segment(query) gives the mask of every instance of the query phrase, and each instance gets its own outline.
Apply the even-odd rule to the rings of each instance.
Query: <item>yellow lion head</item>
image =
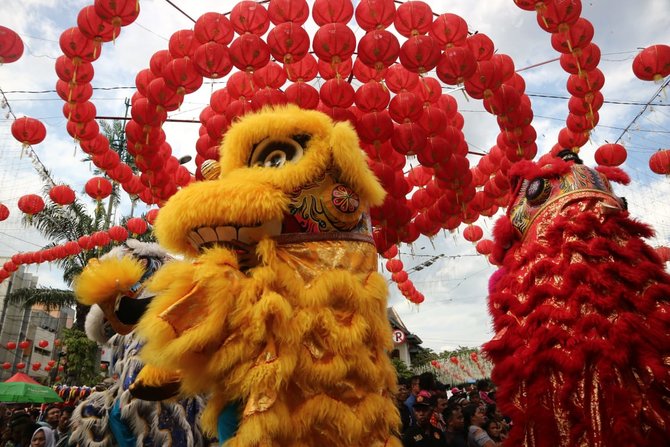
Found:
[[[281,238],[290,235],[318,235],[327,237],[347,233],[369,236],[371,230],[367,210],[383,201],[385,192],[367,166],[354,129],[347,123],[333,121],[325,114],[289,106],[266,109],[244,117],[232,125],[226,134],[221,148],[220,171],[218,178],[189,185],[173,196],[161,211],[155,225],[156,236],[169,249],[195,256],[203,249],[216,244],[232,248],[239,254],[249,253],[260,240],[268,237]]]

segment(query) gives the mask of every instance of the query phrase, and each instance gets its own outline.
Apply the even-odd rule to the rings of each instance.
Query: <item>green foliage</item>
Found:
[[[88,338],[82,330],[74,329],[65,329],[63,332],[63,342],[64,348],[67,354],[65,358],[67,359],[63,382],[69,385],[83,386],[84,385],[94,385],[98,380],[99,370],[98,347],[96,343]]]
[[[438,359],[438,355],[430,348],[423,348],[412,357],[412,363],[413,367],[420,367],[427,364],[432,361]]]
[[[7,302],[20,304],[26,308],[30,308],[35,305],[43,305],[47,311],[57,310],[64,306],[73,306],[76,302],[73,292],[70,290],[64,290],[45,287],[43,288],[25,288],[12,291],[7,298]]]
[[[413,373],[407,366],[403,361],[397,358],[392,358],[391,360],[394,367],[395,367],[397,376],[402,379],[408,379],[412,377]]]

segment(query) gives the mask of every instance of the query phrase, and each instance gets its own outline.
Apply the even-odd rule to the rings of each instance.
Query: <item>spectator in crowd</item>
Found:
[[[478,391],[477,390],[473,390],[468,393],[469,404],[481,405],[482,401]]]
[[[498,445],[494,442],[483,428],[486,418],[485,408],[477,404],[472,404],[472,403],[463,408],[464,422],[465,426],[468,427],[467,446],[470,447],[497,447]]]
[[[489,381],[485,379],[477,380],[477,388],[481,401],[488,405],[495,403],[493,399],[489,396],[490,389],[490,385]]]
[[[62,408],[58,426],[57,427],[54,434],[57,441],[57,446],[59,447],[68,445],[69,439],[71,433],[70,426],[70,419],[73,412],[74,408],[70,406],[66,406]]]
[[[417,396],[414,405],[415,425],[411,426],[404,434],[402,439],[403,447],[445,447],[446,445],[443,433],[431,425],[430,419],[434,406],[434,402],[429,392],[422,390]]]
[[[448,404],[448,400],[446,394],[442,391],[436,392],[434,397],[435,401],[435,407],[433,410],[430,421],[433,426],[442,432],[444,432],[446,427],[446,423],[444,418],[443,413]]]
[[[486,431],[489,436],[497,445],[501,445],[505,438],[503,437],[502,432],[502,428],[500,423],[496,421],[491,419],[487,419],[482,427]]]
[[[410,393],[408,397],[405,401],[405,405],[409,408],[411,416],[414,417],[413,412],[413,406],[417,396],[420,390],[419,381],[419,377],[420,376],[416,375],[411,377],[410,382]]]
[[[410,409],[406,404],[406,400],[407,400],[410,394],[410,384],[408,380],[404,379],[399,379],[398,391],[396,395],[397,405],[400,414],[402,426],[401,429],[403,434],[412,424],[412,415]]]
[[[500,425],[501,429],[501,435],[504,440],[509,432],[510,427],[508,421],[502,414],[495,403],[487,405],[486,413],[487,419],[495,421]]]
[[[31,443],[31,439],[34,433],[40,426],[34,423],[31,418],[30,414],[24,411],[14,411],[9,422],[9,431],[4,443],[5,446],[22,447],[29,447]]]
[[[53,404],[46,407],[43,418],[46,423],[47,422],[52,430],[56,430],[58,426],[61,414],[60,408]]]
[[[464,429],[464,422],[462,408],[459,404],[452,403],[446,407],[443,413],[446,422],[445,435],[446,447],[467,447],[466,440],[466,435]]]
[[[39,427],[33,434],[30,441],[30,447],[55,447],[55,441],[54,432],[52,429],[45,427]]]

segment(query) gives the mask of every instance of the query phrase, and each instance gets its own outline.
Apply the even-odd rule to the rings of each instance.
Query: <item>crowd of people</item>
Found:
[[[70,434],[70,418],[74,409],[69,406],[60,407],[56,405],[23,407],[19,406],[10,407],[5,404],[0,404],[0,447],[67,447]]]
[[[491,390],[492,385],[487,380],[480,380],[474,385],[451,388],[436,381],[432,373],[428,372],[419,376],[415,376],[408,380],[400,380],[397,402],[402,422],[402,441],[404,447],[494,447],[501,446],[510,428],[510,421],[501,414],[495,403],[495,391]]]
[[[473,385],[452,388],[436,381],[433,374],[429,372],[399,382],[397,401],[402,423],[401,435],[403,447],[500,447],[510,428],[510,421],[501,414],[495,403],[495,392],[488,381],[482,380]],[[24,407],[18,406],[10,407],[5,404],[0,404],[0,447],[67,447],[70,434],[70,418],[74,409],[69,406],[60,407],[55,405]]]

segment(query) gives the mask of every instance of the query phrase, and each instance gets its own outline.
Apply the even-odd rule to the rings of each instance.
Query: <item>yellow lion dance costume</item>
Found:
[[[348,123],[335,123],[323,113],[289,106],[262,111],[242,118],[224,135],[219,178],[190,185],[171,198],[160,213],[154,229],[160,242],[167,248],[196,259],[167,264],[152,279],[149,287],[158,294],[137,327],[146,342],[141,355],[150,368],[140,374],[140,382],[151,387],[180,373],[183,394],[211,393],[203,418],[203,427],[214,433],[219,413],[231,403],[240,402],[239,427],[226,446],[401,446],[395,435],[400,420],[392,399],[396,377],[386,351],[392,348],[390,327],[386,318],[386,281],[376,272],[377,253],[372,239],[368,208],[383,203],[384,191],[367,166],[355,132]]]

